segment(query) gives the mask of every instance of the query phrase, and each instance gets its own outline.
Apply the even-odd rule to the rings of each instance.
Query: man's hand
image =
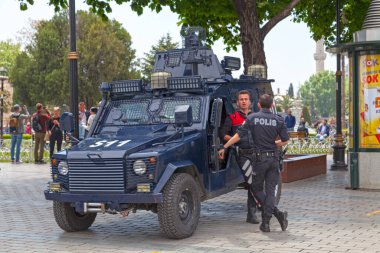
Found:
[[[222,148],[218,150],[219,158],[220,159],[224,159],[225,149],[226,148]]]

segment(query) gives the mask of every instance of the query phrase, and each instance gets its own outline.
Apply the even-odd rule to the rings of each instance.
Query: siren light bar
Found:
[[[110,90],[111,94],[130,93],[138,93],[143,91],[143,80],[141,79],[137,79],[133,80],[128,80],[114,81],[109,83],[110,87]]]
[[[168,89],[171,90],[182,90],[186,91],[193,90],[203,90],[204,87],[203,86],[202,80],[200,76],[196,76],[194,77],[176,77],[168,78]]]

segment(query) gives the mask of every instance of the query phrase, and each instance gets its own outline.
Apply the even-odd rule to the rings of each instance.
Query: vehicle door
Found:
[[[211,106],[209,118],[208,144],[210,152],[209,153],[209,157],[210,183],[211,191],[221,190],[225,187],[225,190],[236,187],[240,183],[244,181],[239,167],[236,160],[236,152],[234,148],[230,148],[226,154],[225,159],[219,159],[218,153],[218,149],[220,149],[224,143],[222,138],[220,138],[220,131],[225,118],[228,116],[226,108],[228,101],[224,99],[218,97],[211,101]]]

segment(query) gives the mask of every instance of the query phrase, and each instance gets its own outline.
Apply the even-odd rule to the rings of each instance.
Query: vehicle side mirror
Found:
[[[61,115],[60,120],[60,128],[65,131],[70,133],[70,132],[74,130],[74,118],[72,113],[68,112],[65,112]]]
[[[193,122],[192,111],[192,107],[189,105],[181,105],[175,107],[175,124],[178,126],[182,125],[186,127],[189,126],[191,126]]]

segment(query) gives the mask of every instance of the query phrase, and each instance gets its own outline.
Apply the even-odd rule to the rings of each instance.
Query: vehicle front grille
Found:
[[[70,192],[76,193],[85,192],[108,193],[125,193],[125,176],[122,159],[84,159],[82,160],[70,160],[68,164],[69,164],[69,180]]]

